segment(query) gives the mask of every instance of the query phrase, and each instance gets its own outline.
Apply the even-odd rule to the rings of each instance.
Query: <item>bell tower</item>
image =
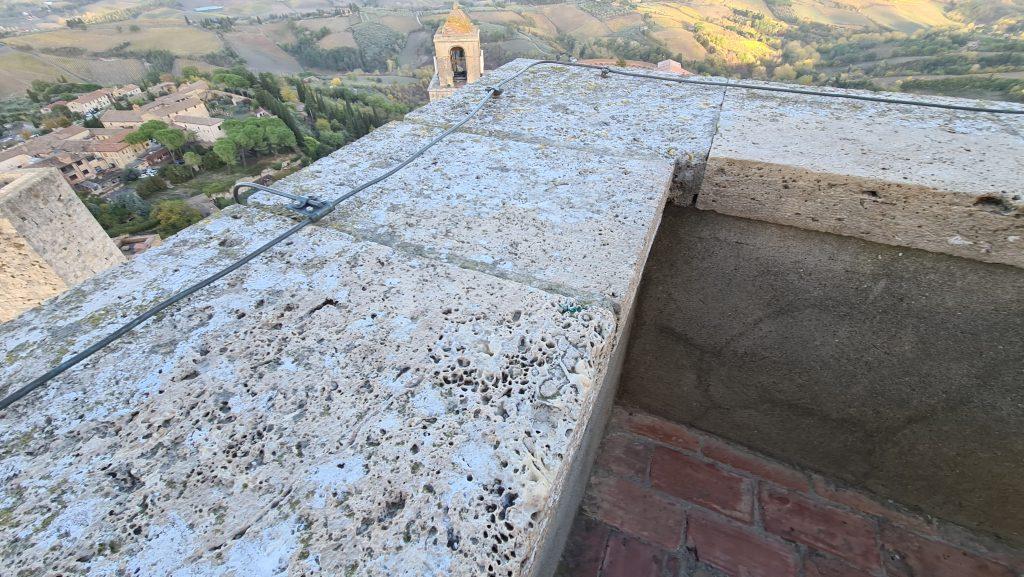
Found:
[[[450,95],[459,87],[476,82],[484,72],[484,64],[479,31],[456,1],[444,23],[436,32],[433,39],[435,51],[434,62],[435,72],[428,89],[431,102]]]

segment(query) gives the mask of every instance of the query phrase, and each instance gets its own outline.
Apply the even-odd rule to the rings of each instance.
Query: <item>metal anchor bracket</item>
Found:
[[[293,202],[287,205],[287,208],[314,221],[318,220],[334,209],[331,204],[315,197],[296,195],[252,182],[239,182],[232,187],[232,194],[237,204],[245,205],[245,201],[240,195],[241,189],[253,189],[266,192],[292,200]]]

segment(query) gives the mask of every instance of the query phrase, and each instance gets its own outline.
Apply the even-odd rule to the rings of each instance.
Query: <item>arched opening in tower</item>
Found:
[[[464,48],[456,46],[450,50],[450,56],[451,66],[453,73],[453,78],[455,85],[459,86],[465,84],[467,80],[466,58]]]

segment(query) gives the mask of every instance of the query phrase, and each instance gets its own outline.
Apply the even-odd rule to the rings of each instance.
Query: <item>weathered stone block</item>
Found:
[[[724,88],[681,84],[674,82],[631,78],[612,75],[602,79],[599,71],[554,64],[542,64],[531,69],[507,85],[504,93],[486,105],[480,113],[463,127],[464,131],[587,151],[605,163],[618,164],[620,157],[668,159],[678,164],[672,196],[681,204],[689,204],[696,191],[711,144]],[[451,96],[418,109],[407,116],[408,120],[443,126],[458,122],[485,96],[487,87],[515,74],[535,61],[520,59],[484,75],[480,82],[457,91]],[[678,78],[676,74],[649,72],[668,78]]]
[[[13,171],[0,172],[0,322],[5,321],[99,272],[125,261],[124,257],[56,169],[24,169]]]
[[[730,575],[740,575],[752,577],[796,577],[799,571],[797,554],[794,548],[780,541],[764,537],[755,530],[737,526],[702,513],[694,513],[688,517],[687,536],[687,547],[691,549],[700,561],[709,564],[726,572]]]
[[[400,172],[343,203],[321,223],[362,238],[547,290],[605,304],[619,310],[629,310],[664,205],[672,173],[672,162],[658,159],[617,158],[612,162],[583,151],[456,132]],[[398,122],[382,128],[277,184],[280,188],[329,200],[386,171],[441,132],[437,127]],[[262,193],[253,196],[253,202],[283,204],[286,199]]]
[[[728,89],[697,206],[726,214],[862,238],[885,244],[915,248],[1024,267],[1024,141],[1024,117],[867,102],[846,99]],[[997,102],[1000,108],[1015,105]],[[921,100],[953,100],[917,97]]]
[[[669,550],[677,549],[683,536],[685,520],[685,510],[682,504],[662,494],[624,479],[613,477],[595,476],[592,480],[583,504],[584,512],[627,533],[635,535]]]
[[[248,265],[141,327],[6,411],[0,424],[0,502],[4,503],[4,566],[67,573],[207,574],[221,567],[249,576],[267,565],[329,574],[516,575],[531,573],[531,560],[553,521],[548,510],[556,503],[600,383],[616,326],[612,312],[527,286],[354,239],[326,226],[309,227]],[[293,222],[252,208],[238,208],[184,231],[112,275],[104,274],[0,328],[0,380],[9,391],[157,301],[278,234]]]
[[[968,575],[975,577],[1012,577],[1018,573],[1006,567],[984,559],[940,541],[932,541],[891,526],[885,526],[882,532],[881,539],[885,557],[886,574],[895,577],[915,577],[921,575],[936,577],[958,577]]]
[[[723,470],[712,463],[701,461],[693,457],[662,447],[656,447],[653,452],[650,468],[651,486],[676,498],[695,503],[722,514],[747,523],[753,521],[753,484],[750,480]]]
[[[876,542],[877,524],[874,520],[815,502],[797,493],[784,492],[765,487],[760,494],[764,526],[766,530],[789,540],[801,543],[832,554],[866,570],[872,571],[880,568],[880,559]]]
[[[664,551],[638,540],[622,535],[613,535],[609,540],[602,577],[662,577],[666,558]]]

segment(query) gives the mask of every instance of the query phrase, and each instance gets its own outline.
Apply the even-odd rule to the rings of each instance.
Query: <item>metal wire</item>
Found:
[[[0,400],[0,410],[4,410],[30,393],[81,362],[149,319],[238,269],[278,244],[331,212],[341,203],[368,188],[394,175],[475,117],[491,99],[502,94],[505,86],[533,68],[543,65],[556,65],[599,70],[604,77],[609,74],[678,83],[818,96],[952,110],[1000,114],[1024,114],[1024,110],[990,108],[934,103],[857,94],[824,92],[806,89],[680,77],[672,77],[613,69],[603,66],[555,60],[539,60],[532,63],[494,85],[486,87],[486,95],[459,121],[433,138],[399,163],[379,176],[357,186],[300,221],[278,236],[219,271],[160,302],[98,341]],[[244,183],[237,186],[264,189],[268,188],[250,183]],[[237,196],[237,187],[232,191]]]
[[[87,358],[104,347],[162,311],[238,269],[276,245],[312,223],[312,220],[304,219],[293,226],[283,233],[223,269],[164,300],[147,310],[91,346],[58,365],[39,377],[0,400],[0,410],[3,410],[26,395]]]
[[[605,66],[555,60],[542,60],[533,62],[514,75],[504,81],[499,86],[517,77],[527,70],[541,64],[556,64],[566,66],[599,70],[604,74],[612,74],[629,77],[660,80],[673,83],[754,90],[759,91],[795,94],[903,105],[959,111],[1019,115],[1024,114],[1024,109],[1002,108],[991,108],[921,101],[863,94],[840,93],[786,86],[753,84],[742,82],[711,80],[681,76],[674,77],[614,69]]]

